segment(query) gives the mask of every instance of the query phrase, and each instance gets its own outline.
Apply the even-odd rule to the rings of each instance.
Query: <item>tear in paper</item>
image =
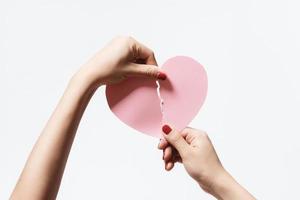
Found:
[[[161,118],[161,125],[164,125],[164,111],[163,107],[164,105],[164,101],[162,97],[161,98],[160,89],[160,84],[158,80],[156,81],[157,87],[157,94],[160,101]]]

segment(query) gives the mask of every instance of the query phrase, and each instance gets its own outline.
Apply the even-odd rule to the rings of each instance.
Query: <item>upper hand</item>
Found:
[[[137,41],[131,37],[116,37],[101,50],[97,53],[81,68],[77,74],[86,77],[90,84],[97,87],[103,84],[110,84],[119,82],[125,79],[130,76],[144,76],[148,78],[159,79],[166,80],[166,75],[160,71],[157,65],[153,51],[147,47]]]

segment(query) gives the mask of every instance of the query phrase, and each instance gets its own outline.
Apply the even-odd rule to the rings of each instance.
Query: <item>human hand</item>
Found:
[[[153,51],[147,47],[137,41],[131,37],[116,37],[93,57],[82,67],[80,69],[76,75],[82,76],[93,86],[97,87],[103,84],[110,84],[119,82],[125,79],[130,76],[143,76],[147,78],[159,79],[163,80],[166,79],[166,75],[160,71],[157,65]]]
[[[200,185],[203,190],[213,195],[219,199],[254,199],[254,197],[238,184],[223,167],[211,142],[208,136],[205,132],[191,128],[185,128],[180,132],[173,130],[169,125],[164,125],[162,129],[164,138],[160,140],[158,147],[159,149],[163,150],[163,159],[165,163],[165,168],[167,171],[171,170],[176,162],[183,163],[184,166],[189,175]]]
[[[163,159],[165,163],[165,169],[169,171],[173,168],[175,163],[178,162],[183,163],[186,170],[191,177],[197,181],[204,190],[208,190],[214,183],[213,182],[219,174],[224,172],[224,169],[209,138],[205,132],[198,130],[190,128],[185,128],[180,132],[173,130],[167,125],[163,126],[164,136],[165,139],[161,139],[158,148],[163,150]]]

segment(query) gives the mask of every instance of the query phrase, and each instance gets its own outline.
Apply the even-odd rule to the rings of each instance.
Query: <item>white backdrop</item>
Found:
[[[170,57],[177,55],[187,55],[193,57],[203,64],[207,71],[209,83],[208,96],[204,105],[200,112],[190,125],[207,131],[224,165],[236,179],[259,199],[299,199],[300,161],[299,157],[300,111],[300,24],[299,1],[256,0],[246,1],[229,0],[185,1],[143,1],[139,0],[119,1],[104,1],[18,0],[0,0],[0,98],[0,199],[7,199],[16,182],[33,145],[63,92],[71,76],[82,64],[115,35],[131,35],[153,49],[160,64]],[[83,117],[65,172],[58,199],[210,199],[186,173],[182,166],[176,166],[172,172],[165,172],[161,158],[161,152],[156,149],[157,140],[141,134],[123,124],[109,111],[104,93],[105,88],[101,87],[92,99]]]

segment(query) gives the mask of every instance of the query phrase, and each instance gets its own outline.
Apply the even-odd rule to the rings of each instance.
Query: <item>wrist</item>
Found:
[[[99,87],[104,84],[101,77],[96,78],[94,73],[89,70],[88,68],[82,67],[73,75],[70,81],[71,83],[87,90],[95,90]]]
[[[210,175],[197,181],[201,188],[208,193],[214,196],[215,198],[220,199],[228,199],[226,198],[225,198],[227,193],[229,193],[231,188],[234,181],[234,180],[226,170],[221,166],[222,167],[217,167],[213,169],[211,175]]]
[[[101,85],[96,85],[88,76],[83,73],[79,71],[72,76],[69,82],[68,87],[71,90],[81,96],[85,96],[87,95],[89,96],[93,94],[97,89]]]
[[[231,199],[229,200],[242,199],[247,199],[251,200],[255,199],[252,195],[241,186],[228,172],[224,169],[222,173],[221,173],[216,177],[215,181],[212,185],[211,190],[211,194],[217,198],[218,199],[224,200]]]
[[[219,172],[215,178],[215,179],[211,185],[211,194],[215,196],[216,198],[220,199],[224,199],[224,197],[230,190],[234,181],[234,180],[230,175],[224,168],[220,173]]]

